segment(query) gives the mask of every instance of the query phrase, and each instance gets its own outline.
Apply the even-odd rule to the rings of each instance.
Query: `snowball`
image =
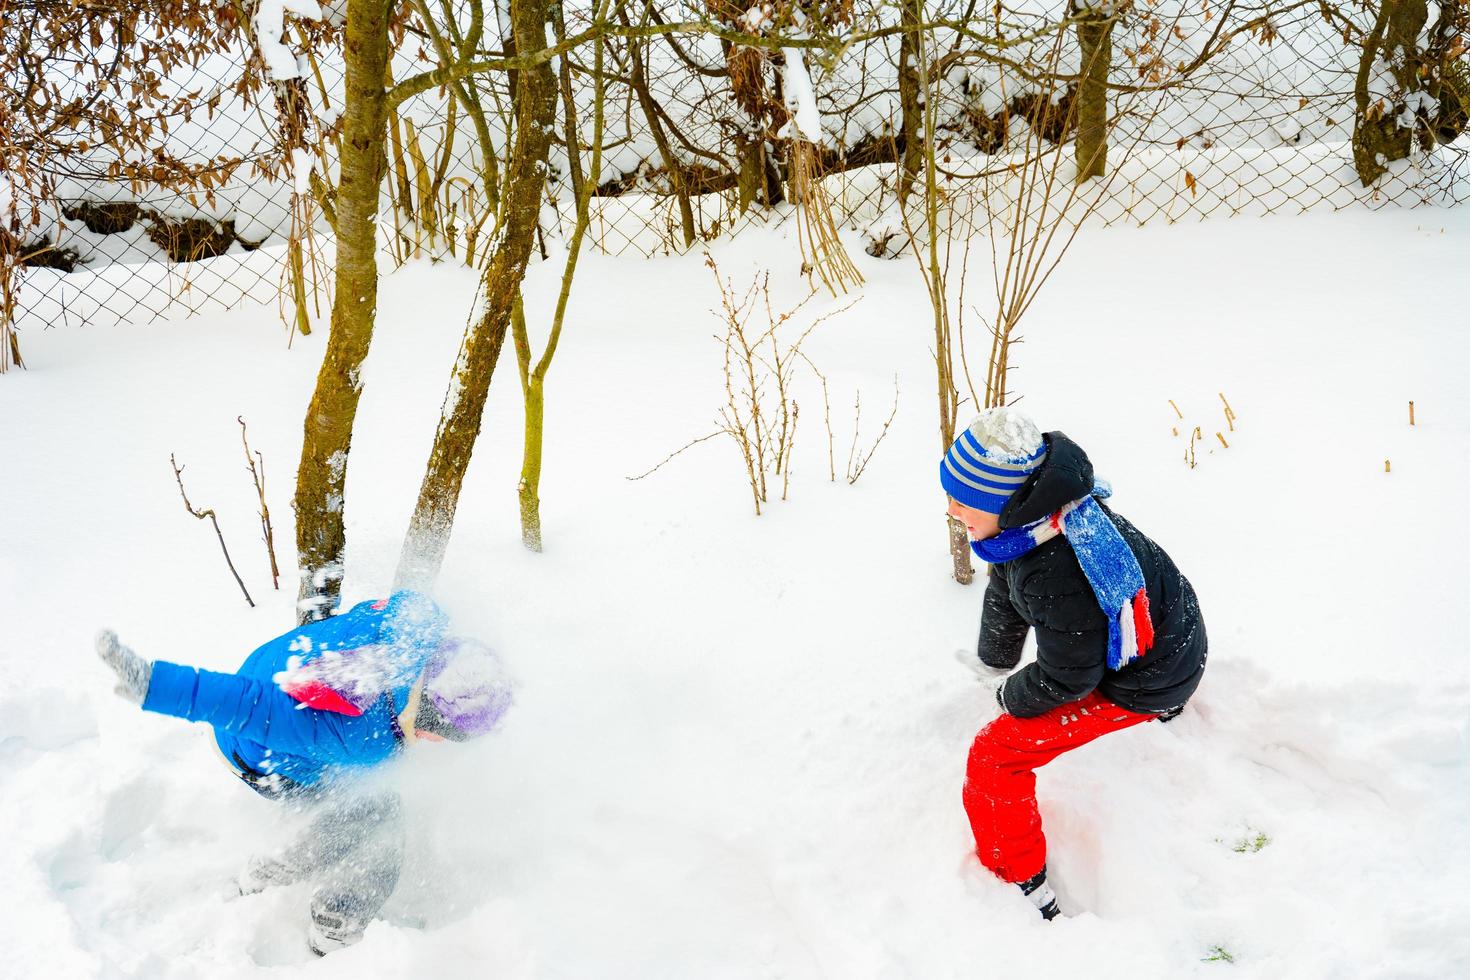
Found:
[[[1003,406],[985,410],[970,424],[968,431],[985,448],[987,455],[1006,462],[1022,462],[1034,456],[1043,445],[1042,434],[1033,421],[1025,415],[1013,409]]]

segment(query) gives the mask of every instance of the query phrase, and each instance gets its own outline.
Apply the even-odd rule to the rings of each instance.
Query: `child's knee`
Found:
[[[972,821],[982,810],[987,811],[993,806],[992,794],[995,787],[1004,777],[1004,770],[1002,766],[1002,754],[997,751],[994,743],[986,739],[983,732],[972,745],[967,764],[962,797],[966,811],[971,815]]]
[[[1003,716],[980,731],[972,743],[967,763],[967,771],[972,778],[979,775],[1013,772],[1023,760],[1015,723],[1009,716]]]
[[[982,775],[999,771],[1005,754],[994,740],[987,738],[984,731],[973,741],[967,760],[967,779],[972,779]]]

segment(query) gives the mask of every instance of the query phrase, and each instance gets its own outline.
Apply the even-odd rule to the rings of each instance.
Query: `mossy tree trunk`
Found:
[[[542,550],[539,490],[543,454],[545,387],[546,377],[558,346],[580,252],[589,223],[591,202],[600,180],[605,108],[604,38],[594,40],[594,102],[590,168],[584,178],[581,163],[581,142],[568,65],[563,59],[562,92],[566,141],[576,203],[576,223],[572,235],[546,347],[534,366],[523,308],[519,302],[514,309],[512,329],[523,393],[525,413],[522,472],[517,486],[523,544],[535,553]],[[558,15],[555,23],[558,43],[564,38],[564,28]]]
[[[737,194],[737,209],[743,213],[755,203],[765,203],[767,179],[765,162],[764,141],[744,136],[736,136],[734,143],[739,166],[736,182]]]
[[[430,588],[443,562],[462,485],[480,429],[491,379],[508,331],[537,228],[555,109],[556,79],[548,62],[514,72],[515,136],[505,170],[506,180],[498,246],[485,268],[479,301],[473,313],[451,375],[438,427],[397,570],[396,588]],[[546,0],[512,0],[510,11],[512,34],[517,51],[540,51],[546,48]]]
[[[337,233],[335,296],[326,351],[304,423],[304,438],[294,499],[299,572],[298,621],[303,623],[332,616],[339,602],[346,546],[343,516],[348,458],[361,388],[361,368],[369,349],[375,319],[378,284],[376,222],[381,184],[386,171],[384,78],[389,54],[389,0],[348,0],[344,49],[346,65],[345,96],[339,184],[336,195]]]
[[[1427,0],[1382,0],[1374,24],[1364,41],[1355,87],[1356,116],[1352,141],[1355,167],[1363,185],[1368,188],[1385,173],[1390,162],[1407,158],[1413,150],[1417,139],[1429,140],[1419,117],[1422,109],[1409,109],[1411,96],[1423,89],[1425,70],[1424,55],[1419,46],[1419,37],[1428,17]],[[1379,61],[1386,63],[1391,80],[1388,93],[1374,91],[1374,83],[1383,84],[1381,75],[1374,79]]]
[[[544,423],[544,374],[532,369],[528,333],[522,308],[518,305],[513,317],[512,329],[522,385],[524,408],[523,459],[517,490],[523,544],[531,551],[540,552],[542,548],[541,525],[539,507],[539,482],[542,468]]]
[[[1081,79],[1076,99],[1077,131],[1075,146],[1077,178],[1079,182],[1106,175],[1108,142],[1107,137],[1108,109],[1107,84],[1112,61],[1112,32],[1117,20],[1116,15],[1093,12],[1088,16],[1086,6],[1080,3],[1073,10],[1084,15],[1076,24],[1080,58]]]

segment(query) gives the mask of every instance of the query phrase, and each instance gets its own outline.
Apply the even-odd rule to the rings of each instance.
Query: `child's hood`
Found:
[[[999,516],[999,523],[1002,529],[1020,527],[1043,519],[1069,503],[1088,495],[1095,485],[1093,466],[1081,447],[1060,431],[1044,433],[1047,452],[1044,462],[1009,500]]]

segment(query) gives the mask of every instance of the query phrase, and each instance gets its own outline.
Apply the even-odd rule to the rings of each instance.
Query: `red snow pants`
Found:
[[[983,865],[1007,883],[1021,883],[1039,873],[1046,864],[1046,846],[1035,794],[1035,771],[1066,752],[1086,744],[1106,734],[1152,720],[1157,716],[1131,712],[1096,693],[1033,718],[1019,718],[1004,713],[977,735],[969,754],[963,800],[974,834],[977,855]]]

